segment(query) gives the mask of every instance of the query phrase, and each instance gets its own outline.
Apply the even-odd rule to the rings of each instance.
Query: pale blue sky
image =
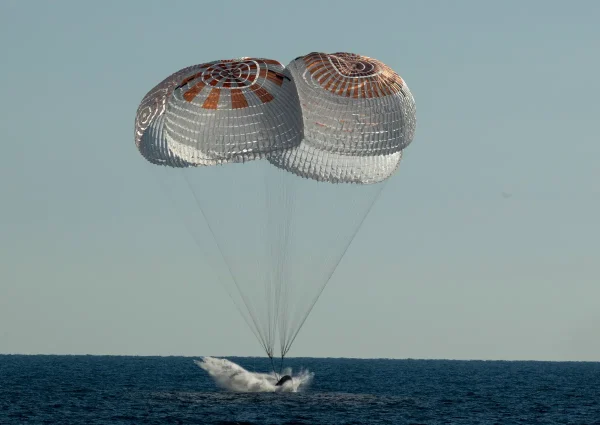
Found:
[[[600,2],[594,1],[331,1],[23,1],[4,0],[0,2],[0,132],[3,142],[0,176],[0,353],[56,353],[198,355],[263,355],[262,350],[220,285],[205,280],[211,273],[206,263],[193,270],[182,266],[198,256],[198,249],[184,229],[163,224],[178,219],[160,191],[150,183],[148,168],[133,144],[133,124],[137,105],[147,90],[167,75],[193,63],[242,56],[270,57],[285,62],[312,51],[348,51],[378,58],[396,70],[410,86],[417,103],[418,130],[400,171],[388,185],[292,347],[291,356],[387,357],[408,358],[600,360],[600,224],[600,77]]]

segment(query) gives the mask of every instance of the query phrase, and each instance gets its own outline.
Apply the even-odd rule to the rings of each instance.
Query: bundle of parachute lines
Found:
[[[147,93],[138,108],[135,125],[135,143],[141,154],[153,164],[175,167],[196,167],[265,160],[277,167],[302,177],[324,182],[339,183],[372,184],[386,180],[398,169],[404,149],[413,141],[416,125],[416,112],[414,99],[403,79],[389,67],[375,59],[351,53],[311,53],[295,59],[286,67],[276,60],[260,58],[244,58],[216,61],[190,66],[172,74]]]

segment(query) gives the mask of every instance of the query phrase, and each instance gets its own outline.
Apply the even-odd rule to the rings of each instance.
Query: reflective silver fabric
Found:
[[[279,62],[268,59],[240,58],[242,59],[216,61],[187,68],[172,75],[148,93],[140,106],[136,120],[136,143],[141,152],[152,162],[173,166],[178,164],[201,165],[213,165],[231,162],[241,162],[262,158],[268,153],[298,145],[302,136],[302,122],[298,96],[290,75]]]
[[[142,155],[152,163],[175,167],[204,166],[266,158],[274,165],[302,177],[335,183],[371,184],[385,180],[395,172],[402,158],[402,151],[413,141],[416,125],[416,110],[413,96],[402,78],[383,63],[374,59],[349,53],[311,53],[293,60],[286,68],[277,61],[269,59],[243,58],[210,62],[182,69],[162,81],[144,97],[136,115],[135,142]]]
[[[297,88],[302,108],[304,131],[304,138],[300,145],[271,155],[269,159],[273,164],[303,177],[335,183],[349,183],[368,184],[380,182],[391,176],[400,164],[402,150],[412,142],[416,126],[416,111],[414,99],[405,82],[391,69],[377,60],[348,53],[337,53],[332,55],[321,53],[312,53],[292,61],[288,66]]]

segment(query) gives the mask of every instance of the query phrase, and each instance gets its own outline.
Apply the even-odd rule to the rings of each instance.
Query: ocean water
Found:
[[[600,363],[406,360],[380,360],[291,358],[286,363],[292,370],[296,386],[275,392],[269,374],[269,363],[263,358],[232,358],[228,360],[181,357],[47,356],[0,355],[0,424],[221,424],[289,424],[600,424]]]

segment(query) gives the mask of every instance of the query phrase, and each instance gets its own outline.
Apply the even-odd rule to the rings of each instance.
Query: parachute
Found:
[[[144,97],[137,111],[135,126],[135,143],[142,156],[148,160],[206,258],[222,272],[218,277],[273,364],[274,357],[284,358],[387,181],[398,170],[404,150],[413,141],[416,125],[416,112],[414,99],[404,80],[390,68],[378,60],[350,53],[312,53],[295,59],[286,67],[276,60],[261,58],[242,58],[209,62],[182,69],[163,80]]]

